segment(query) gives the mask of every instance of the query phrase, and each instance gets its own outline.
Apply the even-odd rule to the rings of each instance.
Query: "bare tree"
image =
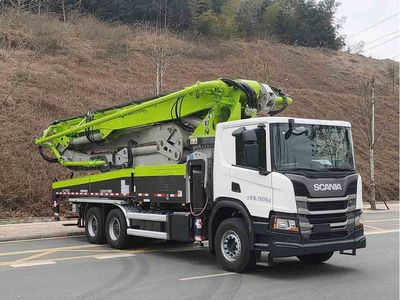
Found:
[[[61,6],[62,10],[63,18],[64,23],[67,22],[66,9],[65,0],[61,0]]]
[[[151,62],[154,66],[155,72],[155,77],[154,88],[157,95],[161,94],[162,90],[164,74],[167,66],[169,62],[174,56],[178,54],[178,44],[179,42],[175,36],[168,31],[168,17],[167,19],[168,0],[159,0],[157,3],[157,19],[155,27],[149,27],[146,29],[145,40],[145,47],[146,55],[150,58]]]
[[[355,42],[353,43],[349,42],[346,46],[346,52],[359,55],[363,54],[365,46],[365,42],[363,41],[358,41],[360,42]]]
[[[376,94],[375,79],[369,80],[362,85],[362,94],[360,98],[359,96],[359,101],[358,105],[361,117],[364,136],[367,141],[369,150],[369,180],[368,189],[370,193],[370,201],[371,209],[376,209],[376,195],[375,172],[375,147],[378,141],[382,135],[384,129],[384,125],[381,125],[379,129],[377,129],[376,122],[376,106],[381,103],[379,98]]]
[[[26,8],[28,4],[28,1],[24,0],[9,0],[9,2],[10,6],[18,12]]]
[[[395,61],[392,61],[389,63],[388,70],[391,85],[392,87],[392,91],[396,91],[396,87],[400,86],[399,85],[399,62]]]
[[[79,10],[81,5],[82,0],[77,0],[70,4],[66,3],[69,1],[64,0],[60,0],[60,6],[62,11],[63,21],[65,23],[68,21],[69,17],[69,12],[72,10]]]
[[[37,0],[37,14],[40,15],[41,13],[42,4],[42,0]]]
[[[172,58],[178,54],[177,39],[173,35],[168,32],[164,31],[161,32],[155,29],[151,29],[146,32],[145,36],[145,40],[146,46],[144,50],[146,55],[149,59],[150,63],[153,65],[154,69],[155,78],[154,85],[155,92],[157,95],[162,93],[163,83],[165,71],[168,64]]]

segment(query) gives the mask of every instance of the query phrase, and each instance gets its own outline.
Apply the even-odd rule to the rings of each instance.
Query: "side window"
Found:
[[[246,167],[257,169],[266,169],[266,137],[264,126],[260,125],[256,128],[252,129],[246,129],[244,126],[234,131],[232,134],[235,138],[236,165]]]

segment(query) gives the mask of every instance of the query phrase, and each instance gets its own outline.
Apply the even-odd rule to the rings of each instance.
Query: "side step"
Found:
[[[161,214],[144,213],[132,212],[128,212],[127,214],[127,218],[130,219],[139,220],[152,221],[163,222],[167,222],[167,215]]]
[[[192,215],[188,212],[172,212],[163,214],[147,212],[140,212],[131,210],[126,212],[126,217],[128,220],[128,225],[127,234],[131,236],[138,236],[142,237],[166,240],[172,240],[186,242],[194,242],[194,225]]]
[[[137,229],[128,228],[127,230],[127,234],[131,236],[137,236],[151,238],[167,240],[167,233],[165,232],[151,231],[147,230]]]
[[[126,215],[129,220],[152,222],[156,222],[167,223],[167,215],[165,214],[142,213],[138,212],[128,212]],[[160,239],[167,240],[168,236],[167,232],[156,231],[143,229],[132,228],[128,228],[127,230],[127,234],[131,236],[138,236],[142,237]]]

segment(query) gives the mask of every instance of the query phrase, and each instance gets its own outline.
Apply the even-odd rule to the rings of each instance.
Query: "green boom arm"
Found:
[[[43,132],[43,136],[35,141],[35,145],[42,147],[48,147],[54,155],[56,160],[66,167],[70,166],[92,168],[101,166],[106,163],[102,160],[76,161],[65,161],[60,153],[63,149],[67,149],[73,139],[85,136],[88,132],[97,134],[100,140],[105,140],[110,133],[123,129],[138,127],[169,121],[178,121],[193,114],[201,115],[202,122],[194,129],[193,136],[214,136],[216,123],[257,116],[257,112],[266,107],[270,107],[270,112],[278,111],[283,109],[293,101],[280,91],[255,81],[241,80],[234,81],[221,79],[207,82],[201,82],[178,91],[143,102],[132,102],[122,106],[113,107],[62,121],[56,121]]]

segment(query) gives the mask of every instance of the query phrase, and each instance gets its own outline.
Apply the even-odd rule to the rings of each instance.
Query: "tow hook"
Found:
[[[351,252],[345,252],[345,250],[340,250],[340,254],[344,255],[348,255],[355,256],[356,254],[356,249],[351,249]]]

